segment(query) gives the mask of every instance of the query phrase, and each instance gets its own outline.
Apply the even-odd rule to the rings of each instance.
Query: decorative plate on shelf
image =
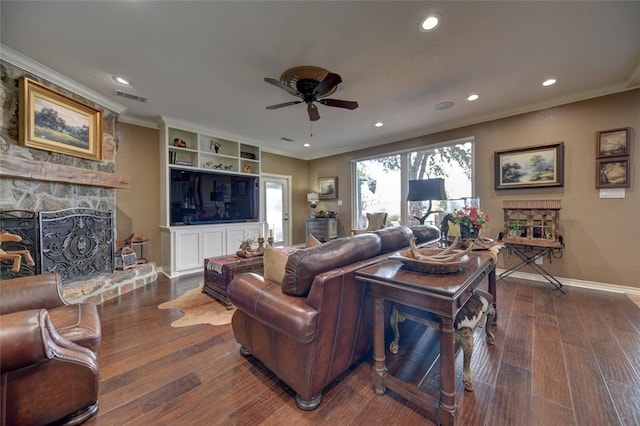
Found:
[[[469,261],[470,257],[465,250],[454,250],[450,253],[457,256],[453,260],[418,259],[414,256],[411,250],[402,250],[390,256],[390,259],[399,260],[409,269],[414,271],[435,274],[447,274],[459,272],[465,264]],[[430,256],[439,254],[443,250],[421,248],[423,249],[418,249],[419,254],[425,256]]]

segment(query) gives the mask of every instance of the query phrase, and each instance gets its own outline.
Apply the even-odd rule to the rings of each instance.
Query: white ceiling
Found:
[[[170,117],[261,145],[266,150],[306,160],[591,97],[640,87],[640,2],[596,1],[585,2],[379,1],[156,1],[12,1],[2,0],[0,41],[7,52],[11,49],[123,106],[122,121],[157,124],[160,116]],[[311,126],[304,104],[268,111],[265,106],[297,99],[263,80],[265,76],[277,79],[284,70],[301,65],[318,65],[342,76],[343,82],[331,98],[358,101],[360,107],[354,111],[317,105],[322,118]],[[441,27],[428,33],[418,31],[419,20],[431,12],[441,16]],[[113,95],[116,88],[149,99],[145,104]],[[111,76],[125,75],[133,84],[128,88],[116,84]],[[440,112],[433,107],[442,101],[455,101],[455,107]],[[551,76],[559,81],[555,86],[541,87],[541,82]],[[471,92],[481,95],[476,102],[465,101]],[[382,128],[373,127],[376,121],[385,122]]]

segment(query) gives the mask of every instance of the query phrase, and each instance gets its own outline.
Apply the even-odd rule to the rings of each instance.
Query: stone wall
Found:
[[[0,118],[0,153],[10,156],[104,172],[114,172],[117,146],[116,127],[117,114],[110,111],[60,87],[51,84],[4,61],[0,61],[0,103],[2,107]],[[19,145],[19,80],[21,76],[26,76],[58,92],[102,111],[103,122],[102,153],[102,161],[93,161],[76,157],[29,148]],[[115,189],[101,187],[30,180],[0,176],[0,210],[51,211],[75,207],[115,211],[116,205]]]

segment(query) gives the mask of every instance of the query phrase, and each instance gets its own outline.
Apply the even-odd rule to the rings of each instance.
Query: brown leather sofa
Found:
[[[253,355],[296,392],[296,405],[303,410],[312,410],[321,403],[323,389],[371,350],[373,309],[366,284],[355,280],[354,271],[383,260],[393,251],[407,247],[410,235],[416,235],[419,243],[439,239],[439,230],[434,227],[423,226],[413,231],[408,227],[394,226],[377,231],[333,240],[318,246],[300,250],[290,255],[286,263],[284,278],[280,284],[253,273],[239,275],[228,286],[228,297],[236,308],[232,321],[233,332],[241,347],[240,352],[246,356]]]
[[[36,425],[53,423],[62,424],[79,424],[95,414],[98,407],[99,373],[96,353],[101,339],[100,319],[96,306],[90,303],[68,304],[62,297],[60,276],[52,273],[0,281],[0,425]]]

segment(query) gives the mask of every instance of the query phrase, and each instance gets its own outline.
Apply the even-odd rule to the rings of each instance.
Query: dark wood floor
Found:
[[[174,298],[196,286],[200,276],[172,281],[162,278],[155,283],[100,305],[103,335],[99,358],[102,379],[98,414],[87,425],[313,425],[317,424],[348,425],[385,425],[434,424],[420,414],[420,410],[392,393],[377,397],[371,388],[369,359],[355,366],[326,390],[322,404],[314,411],[304,412],[296,408],[292,391],[252,358],[242,358],[230,327],[202,325],[174,329],[169,324],[182,315],[176,310],[158,310],[157,304]],[[498,283],[498,320],[495,346],[487,346],[482,338],[476,338],[472,369],[476,378],[475,393],[464,392],[461,381],[462,352],[456,358],[458,377],[458,425],[640,425],[640,309],[625,295],[569,288],[565,296],[549,285],[510,278]]]

